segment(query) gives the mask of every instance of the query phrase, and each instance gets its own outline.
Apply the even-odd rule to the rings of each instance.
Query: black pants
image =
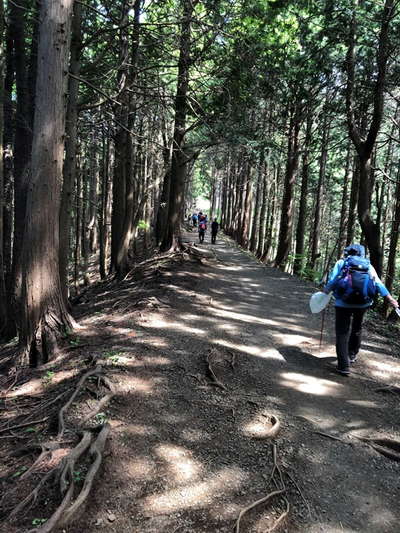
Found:
[[[203,243],[204,240],[205,232],[204,230],[200,230],[199,233],[199,242],[202,243]]]
[[[216,244],[216,239],[217,233],[212,232],[211,235],[211,242],[212,244]]]
[[[336,351],[338,362],[338,368],[341,370],[345,370],[349,368],[350,364],[350,357],[354,357],[359,351],[361,343],[362,323],[366,309],[346,308],[336,307]]]

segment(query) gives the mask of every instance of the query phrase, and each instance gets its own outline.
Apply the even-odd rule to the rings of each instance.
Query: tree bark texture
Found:
[[[397,174],[397,180],[395,192],[395,204],[391,228],[389,252],[385,281],[386,286],[389,291],[392,291],[396,270],[396,261],[399,238],[400,218],[400,164]],[[385,299],[384,305],[385,313],[387,313],[388,303]]]
[[[261,150],[260,157],[258,162],[257,171],[257,178],[256,193],[254,201],[253,216],[249,249],[251,252],[255,253],[257,249],[258,245],[259,230],[260,222],[260,211],[262,191],[263,181],[263,176],[264,150]]]
[[[27,45],[25,37],[25,15],[28,8],[28,0],[22,0],[22,3],[10,3],[10,31],[13,43],[15,72],[15,78],[17,102],[15,117],[15,131],[13,157],[14,179],[14,213],[13,246],[11,285],[14,313],[18,314],[19,310],[21,283],[21,256],[26,210],[26,203],[30,155],[32,142],[32,135],[30,127],[30,117],[28,79],[26,53]]]
[[[184,200],[184,186],[186,175],[187,158],[184,148],[189,83],[191,36],[191,25],[194,6],[197,2],[190,0],[181,0],[182,8],[182,17],[178,66],[178,72],[177,89],[175,99],[175,112],[174,131],[172,145],[172,152],[170,172],[169,207],[166,227],[161,246],[162,251],[180,247],[180,219],[181,207]]]
[[[293,194],[298,162],[299,152],[298,141],[300,126],[301,125],[298,106],[295,106],[291,111],[288,138],[287,159],[285,175],[283,197],[281,207],[281,214],[278,247],[274,263],[275,267],[281,268],[285,267],[290,248],[293,220]]]
[[[108,249],[108,240],[107,217],[109,201],[110,179],[109,173],[110,167],[110,142],[103,130],[102,145],[101,184],[101,201],[99,227],[99,270],[101,279],[105,279],[107,272],[107,266],[106,268]]]
[[[299,205],[298,218],[296,229],[296,241],[294,267],[294,273],[298,275],[302,272],[304,261],[304,245],[306,225],[307,213],[308,183],[309,179],[310,155],[310,147],[312,130],[313,118],[311,107],[308,112],[305,137],[303,149],[301,181],[301,188]]]
[[[327,110],[324,108],[324,118],[322,127],[323,129],[322,135],[321,150],[319,165],[319,174],[317,188],[315,196],[315,206],[313,222],[313,228],[311,242],[311,253],[309,265],[310,269],[314,269],[318,258],[321,254],[319,249],[320,245],[321,229],[321,224],[323,201],[325,182],[326,167],[328,154],[329,132],[329,126]]]
[[[38,53],[38,67],[36,91],[31,170],[27,201],[27,211],[22,254],[23,266],[21,312],[19,324],[20,341],[23,363],[28,356],[32,366],[49,360],[56,350],[58,334],[72,325],[72,320],[67,311],[62,293],[59,272],[59,219],[64,146],[67,55],[69,50],[70,25],[74,0],[42,0],[40,16],[40,35]]]
[[[4,270],[3,241],[3,235],[4,231],[3,220],[4,192],[4,166],[3,162],[4,156],[4,104],[5,86],[4,82],[6,66],[4,39],[4,9],[3,0],[0,0],[0,337],[7,322],[7,307],[6,303],[7,299]]]
[[[355,146],[358,155],[360,176],[357,208],[359,221],[370,253],[371,262],[379,275],[381,274],[383,257],[380,236],[380,228],[373,219],[371,213],[371,200],[373,188],[373,175],[371,171],[371,158],[383,116],[384,94],[388,62],[390,53],[390,24],[393,19],[393,14],[396,4],[395,0],[385,0],[382,15],[376,64],[377,72],[374,85],[372,117],[366,137],[362,137],[357,127],[355,119],[355,67],[357,22],[355,9],[353,6],[353,14],[350,26],[350,31],[348,49],[346,61],[347,71],[346,108],[349,134]]]
[[[121,55],[123,66],[120,73],[120,82],[123,88],[122,97],[124,108],[120,109],[119,118],[127,128],[118,133],[123,139],[122,145],[118,146],[116,141],[116,170],[120,175],[115,174],[113,193],[116,202],[115,211],[113,205],[113,222],[116,222],[118,227],[112,228],[112,267],[116,273],[117,277],[122,278],[127,272],[129,268],[129,259],[128,254],[134,231],[133,224],[135,201],[135,148],[132,133],[135,126],[136,113],[135,108],[135,102],[131,92],[137,76],[137,68],[140,32],[140,12],[142,0],[136,0],[132,2],[126,2],[125,7],[124,20],[128,20],[130,8],[134,10],[134,15],[132,45],[131,50],[126,36],[121,39]]]
[[[346,229],[348,225],[349,218],[348,216],[349,202],[348,193],[350,177],[351,155],[351,143],[349,142],[347,153],[345,169],[343,180],[343,185],[341,203],[341,208],[339,226],[338,248],[337,253],[337,260],[342,256],[345,245],[346,239]]]
[[[76,176],[77,126],[78,112],[78,97],[79,83],[78,79],[80,68],[80,61],[82,41],[82,5],[78,2],[74,2],[73,14],[70,61],[69,70],[72,75],[68,78],[68,99],[66,121],[65,152],[65,157],[63,169],[63,181],[60,214],[60,255],[59,262],[61,286],[64,299],[67,303],[68,297],[68,270],[70,247],[71,223],[71,216]]]

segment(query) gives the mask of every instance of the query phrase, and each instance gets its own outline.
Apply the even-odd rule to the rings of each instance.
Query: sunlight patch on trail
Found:
[[[205,333],[202,329],[191,327],[183,323],[173,322],[165,320],[161,318],[156,318],[154,317],[151,322],[146,324],[146,328],[153,329],[153,328],[168,329],[174,329],[178,331],[182,331],[186,333],[190,333],[199,335],[203,335]]]
[[[213,310],[214,315],[221,318],[237,320],[248,323],[252,324],[269,325],[279,327],[282,325],[278,321],[262,318],[257,317],[257,316],[240,313],[235,312],[219,307],[215,307]]]
[[[280,382],[283,386],[294,389],[300,392],[310,394],[322,396],[328,395],[331,396],[341,396],[341,390],[337,390],[343,388],[343,385],[329,380],[316,378],[305,374],[291,372],[280,373],[282,379]]]
[[[383,361],[374,353],[365,351],[363,357],[363,361],[369,372],[374,378],[378,378],[391,384],[395,382],[400,380],[400,367],[397,359],[391,358],[387,356],[385,357],[385,361]]]
[[[215,339],[213,343],[233,350],[240,351],[244,353],[262,358],[269,359],[279,360],[280,361],[285,362],[284,358],[275,348],[271,348],[265,349],[255,346],[250,346],[242,344],[233,343],[222,339]]]
[[[191,456],[191,452],[183,447],[170,444],[161,444],[155,448],[155,454],[166,463],[169,471],[177,484],[181,484],[198,479],[202,470],[201,464],[193,459]]]
[[[297,346],[304,343],[308,342],[310,339],[310,337],[301,335],[284,333],[284,334],[273,333],[273,336],[276,342],[278,342],[287,346]],[[301,329],[299,328],[295,328],[291,325],[292,329]]]
[[[156,494],[149,496],[143,501],[142,506],[145,513],[160,514],[168,513],[191,508],[201,508],[215,503],[215,500],[233,492],[240,487],[247,477],[246,473],[238,468],[224,468],[219,472],[211,476],[208,480],[184,486],[167,491],[162,494]]]
[[[135,456],[135,458],[130,458],[127,460],[123,461],[123,471],[126,476],[136,482],[139,480],[146,480],[150,478],[154,474],[154,470],[155,466],[153,461],[149,460],[149,457],[139,456]]]

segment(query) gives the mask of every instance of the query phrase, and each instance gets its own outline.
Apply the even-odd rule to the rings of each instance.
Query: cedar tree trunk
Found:
[[[56,350],[58,335],[72,326],[72,319],[68,314],[62,293],[59,272],[59,224],[61,185],[64,149],[65,121],[66,73],[73,0],[42,0],[40,16],[40,29],[33,138],[31,172],[27,200],[27,210],[22,252],[22,273],[21,314],[19,318],[19,331],[21,351],[20,362],[25,363],[28,358],[32,366],[48,361]]]

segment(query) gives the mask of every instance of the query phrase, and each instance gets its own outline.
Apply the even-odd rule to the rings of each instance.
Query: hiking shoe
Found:
[[[342,369],[336,368],[336,372],[341,375],[345,376],[349,376],[350,375],[350,371],[347,367],[347,369]]]
[[[354,364],[356,362],[358,358],[356,354],[350,354],[349,356],[350,364]]]

